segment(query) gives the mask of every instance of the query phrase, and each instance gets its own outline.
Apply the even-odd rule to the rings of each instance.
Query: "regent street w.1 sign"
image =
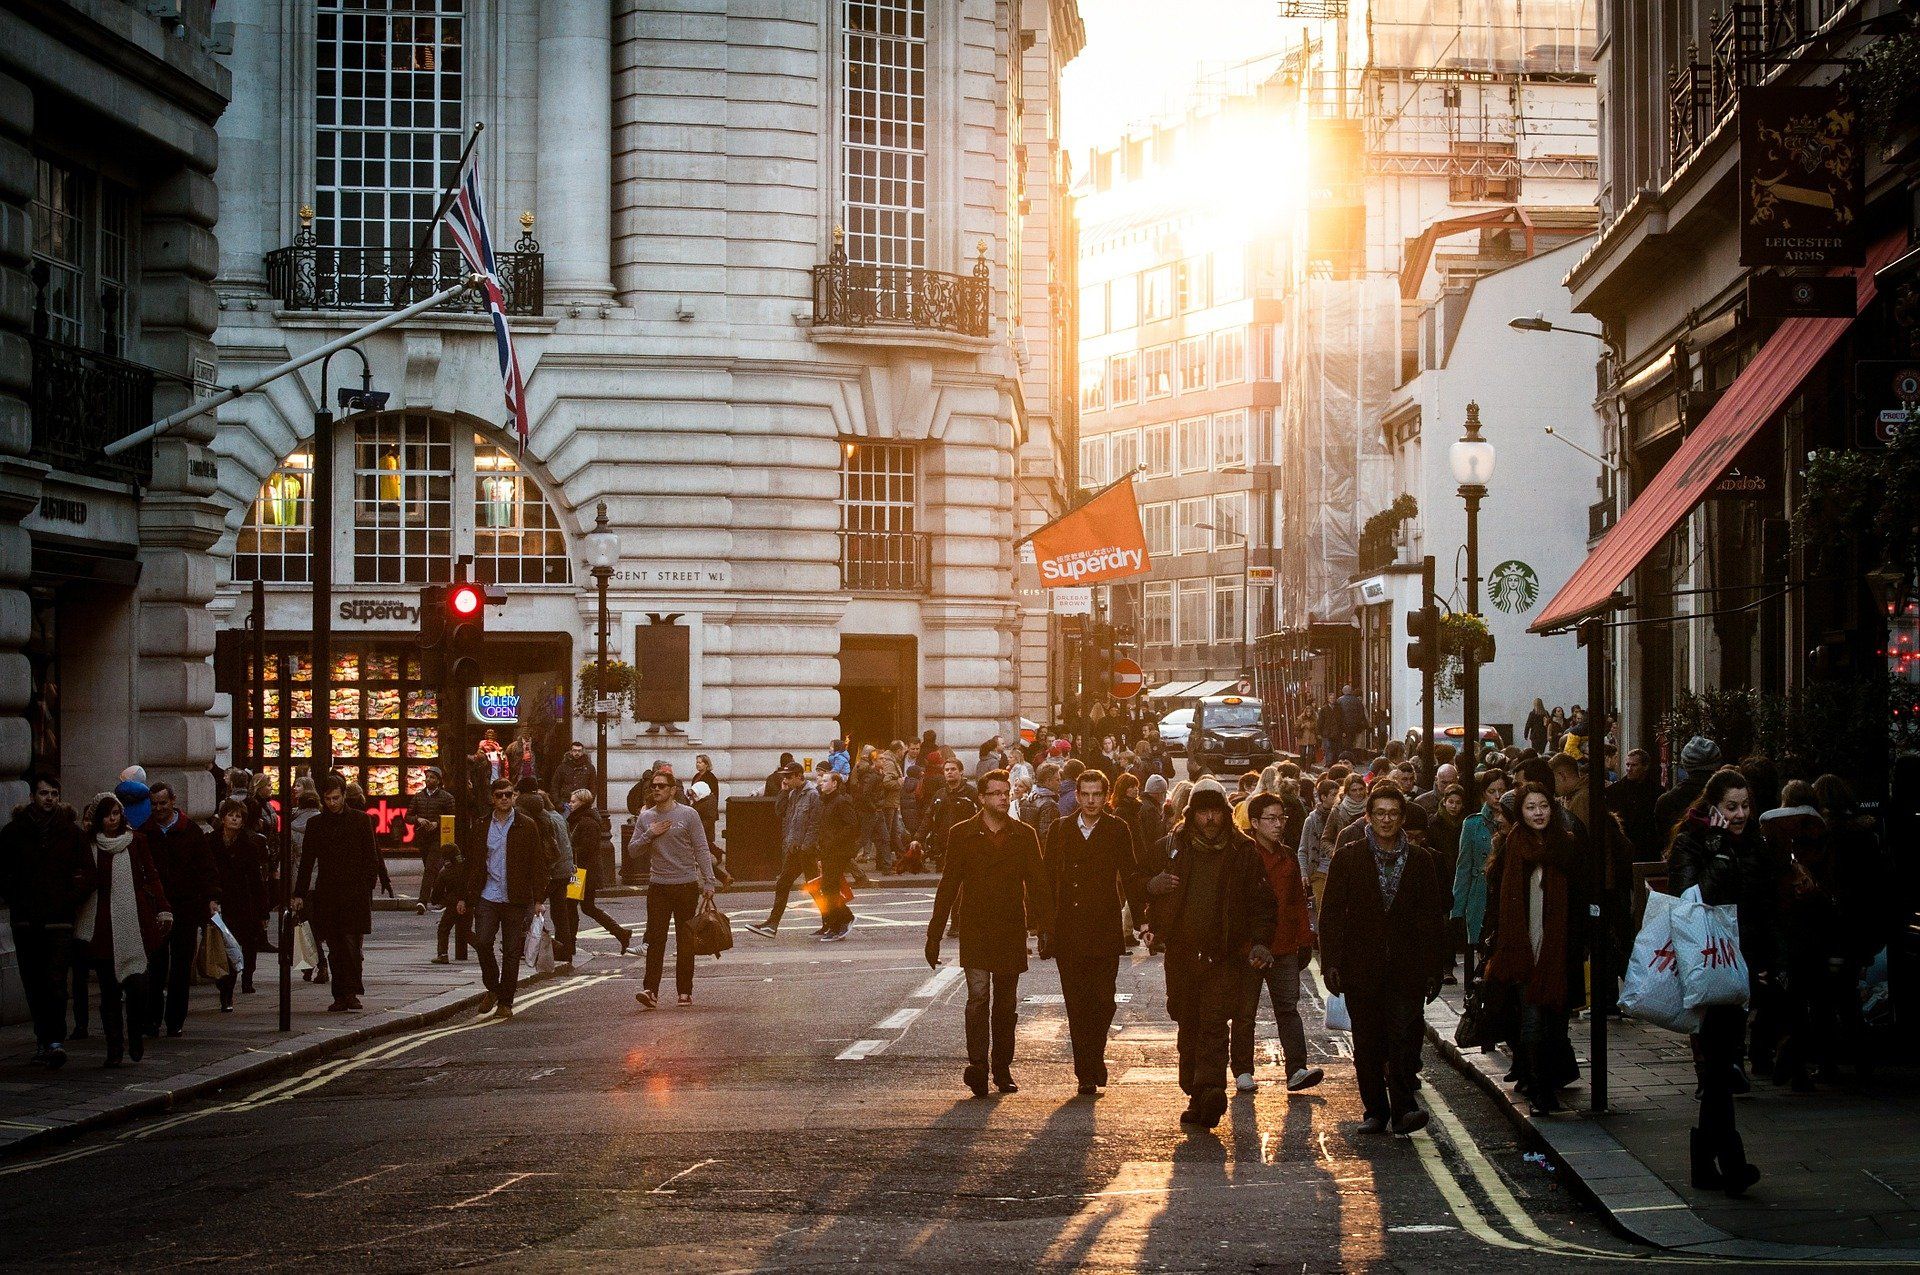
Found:
[[[1860,225],[1864,204],[1864,155],[1858,134],[1858,113],[1843,84],[1822,85],[1754,85],[1740,90],[1740,159],[1741,265],[1750,266],[1834,267],[1863,264],[1865,248]]]

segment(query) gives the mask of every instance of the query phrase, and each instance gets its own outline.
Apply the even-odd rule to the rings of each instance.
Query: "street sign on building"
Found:
[[[1861,227],[1865,189],[1864,143],[1858,132],[1858,113],[1841,80],[1824,85],[1754,84],[1739,90],[1741,265],[1830,267],[1863,264],[1866,246]]]
[[[1140,665],[1131,659],[1121,658],[1113,662],[1109,693],[1116,699],[1129,699],[1140,693],[1144,683],[1144,674]]]

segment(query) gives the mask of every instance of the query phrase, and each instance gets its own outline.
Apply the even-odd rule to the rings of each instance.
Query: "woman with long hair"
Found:
[[[1584,1002],[1578,900],[1573,878],[1576,844],[1546,788],[1528,782],[1517,793],[1518,822],[1507,834],[1498,888],[1502,923],[1495,935],[1486,975],[1516,988],[1521,1008],[1521,1033],[1515,1048],[1519,1092],[1528,1099],[1536,1115],[1560,1110],[1556,1090],[1569,1080],[1568,1013]]]
[[[95,797],[86,822],[98,885],[75,915],[75,957],[99,978],[106,1067],[120,1067],[124,1050],[136,1062],[142,1058],[144,1046],[141,1025],[145,1020],[148,952],[166,939],[174,918],[142,833],[129,827],[121,801],[109,792]]]
[[[250,994],[255,991],[253,979],[264,933],[267,910],[265,875],[269,853],[263,835],[251,829],[251,813],[246,800],[230,797],[222,802],[217,812],[212,847],[220,888],[220,915],[242,948],[243,966],[238,975],[242,992]],[[236,973],[231,970],[217,982],[221,1012],[232,1012]]]
[[[1537,753],[1545,754],[1548,750],[1550,721],[1543,699],[1536,697],[1526,719],[1521,733],[1529,746]]]
[[[1713,774],[1672,832],[1666,854],[1669,890],[1678,895],[1694,885],[1707,905],[1736,905],[1740,947],[1750,973],[1771,969],[1777,929],[1776,912],[1778,885],[1767,861],[1767,852],[1753,822],[1748,781],[1738,770],[1724,767]],[[1760,1171],[1748,1162],[1735,1123],[1733,1095],[1744,1079],[1741,1070],[1747,1011],[1745,1005],[1722,1005],[1705,1008],[1693,1051],[1699,1090],[1699,1125],[1690,1132],[1691,1183],[1698,1189],[1721,1189],[1738,1196],[1760,1179]]]

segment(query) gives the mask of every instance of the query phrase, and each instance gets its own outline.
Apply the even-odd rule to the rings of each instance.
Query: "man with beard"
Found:
[[[1278,925],[1278,905],[1254,842],[1232,827],[1230,806],[1223,791],[1207,787],[1194,792],[1183,820],[1171,836],[1168,867],[1149,882],[1154,933],[1165,942],[1168,1009],[1176,1023],[1181,1085],[1190,1098],[1181,1123],[1212,1129],[1225,1112],[1230,1046],[1229,1023],[1239,1001],[1245,969],[1266,970],[1274,960],[1268,945]]]

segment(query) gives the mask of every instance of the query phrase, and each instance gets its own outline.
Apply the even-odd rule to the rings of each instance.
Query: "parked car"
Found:
[[[1187,745],[1188,758],[1198,763],[1202,770],[1223,776],[1236,776],[1248,770],[1262,769],[1277,759],[1264,702],[1251,696],[1222,695],[1203,698],[1195,710]]]
[[[1436,723],[1433,738],[1435,743],[1449,743],[1458,751],[1463,750],[1466,736],[1464,725],[1459,723],[1445,724]],[[1497,729],[1490,725],[1482,724],[1479,729],[1482,747],[1505,748],[1505,742]]]
[[[1187,745],[1194,713],[1193,708],[1179,708],[1169,712],[1160,719],[1158,729],[1161,743],[1170,750],[1184,750]]]

